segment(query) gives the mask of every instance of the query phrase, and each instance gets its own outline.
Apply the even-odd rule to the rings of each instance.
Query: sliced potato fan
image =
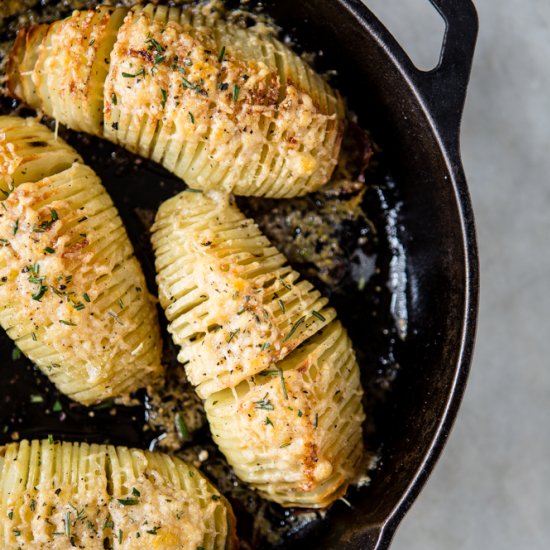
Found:
[[[164,550],[187,549],[221,550],[235,548],[234,520],[230,505],[199,472],[179,459],[162,454],[114,446],[80,443],[56,443],[36,440],[10,444],[0,448],[0,545],[4,548],[60,549],[83,548],[94,550],[155,548]]]
[[[309,282],[299,279],[298,273],[288,266],[286,260],[261,233],[257,226],[223,196],[212,197],[190,191],[185,191],[161,205],[154,225],[152,241],[155,249],[160,302],[166,313],[174,342],[180,346],[179,360],[186,365],[186,372],[202,398],[222,389],[235,386],[240,382],[266,369],[274,362],[280,360],[335,317],[335,312]]]
[[[252,485],[266,498],[288,506],[311,507],[325,507],[344,494],[348,485],[356,476],[363,457],[361,427],[364,417],[361,402],[362,392],[358,368],[350,341],[339,322],[334,321],[302,346],[274,367],[242,382],[233,389],[227,389],[211,395],[204,404],[214,440],[225,455],[239,477]]]
[[[143,274],[116,208],[95,173],[81,162],[76,152],[37,122],[13,117],[0,117],[0,143],[1,187],[5,196],[0,205],[0,323],[21,350],[65,393],[77,401],[88,404],[128,393],[153,382],[162,372],[160,335],[154,302],[147,290]]]
[[[337,160],[343,129],[343,104],[339,95],[297,55],[266,31],[263,25],[246,30],[202,6],[172,7],[149,5],[132,9],[100,7],[95,10],[76,12],[65,20],[20,31],[8,67],[8,84],[12,94],[71,127],[101,135],[131,150],[158,162],[196,188],[231,191],[237,194],[277,197],[297,196],[315,190],[328,181]]]
[[[288,266],[286,260],[227,197],[186,191],[162,204],[153,227],[152,241],[155,251],[160,300],[169,321],[169,330],[181,350],[178,357],[200,396],[206,398],[205,409],[214,439],[240,478],[249,483],[266,498],[286,506],[325,507],[341,496],[358,473],[363,457],[361,424],[364,419],[359,371],[351,343],[325,298]]]

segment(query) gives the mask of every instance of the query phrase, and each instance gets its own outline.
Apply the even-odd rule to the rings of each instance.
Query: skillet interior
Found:
[[[386,523],[395,524],[402,513],[395,514],[405,496],[410,502],[415,494],[409,488],[417,476],[427,477],[429,468],[422,468],[441,429],[441,421],[448,407],[457,408],[457,398],[450,402],[456,384],[463,385],[464,379],[458,368],[461,359],[465,313],[468,303],[466,249],[461,209],[453,184],[454,177],[426,114],[386,51],[380,48],[374,37],[359,24],[343,1],[323,2],[292,2],[288,0],[274,0],[263,3],[265,9],[306,50],[324,52],[317,60],[318,69],[339,69],[335,83],[346,95],[352,108],[358,113],[361,125],[370,129],[384,150],[396,179],[404,206],[398,220],[407,258],[409,336],[399,350],[400,371],[387,398],[377,403],[374,413],[377,440],[383,441],[381,460],[370,485],[351,494],[352,512],[341,502],[332,509],[327,521],[314,524],[310,530],[300,532],[294,539],[307,537],[307,544],[329,548],[344,544],[346,548],[374,547],[382,536],[382,547],[389,542],[394,525],[388,525],[385,535],[380,533]],[[172,195],[181,184],[148,162],[144,173],[166,183],[153,191],[147,189],[149,180],[136,177],[136,172],[123,169],[118,173],[103,162],[103,175],[112,181],[111,191],[131,234],[144,238],[143,228],[131,211],[142,203],[148,207]],[[110,425],[109,438],[118,443],[143,444],[140,414],[127,410],[117,412],[117,422]],[[109,421],[108,413],[99,412],[95,420],[75,415],[63,429],[65,437],[106,440],[99,427]],[[365,327],[364,335],[354,341],[359,348],[368,348],[370,334]],[[152,270],[149,258],[144,253],[140,258],[150,276]],[[44,422],[36,427],[36,435],[43,435],[50,427]],[[11,351],[8,342],[2,342],[2,356],[7,357]],[[88,150],[97,152],[94,140]],[[133,189],[131,202],[127,193],[128,187]],[[32,428],[24,434],[32,437]],[[306,543],[295,540],[296,545]]]

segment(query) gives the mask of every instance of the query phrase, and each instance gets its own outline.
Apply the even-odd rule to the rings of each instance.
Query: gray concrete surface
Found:
[[[462,151],[477,220],[482,276],[480,318],[475,358],[464,402],[446,449],[429,481],[397,533],[391,550],[494,550],[550,549],[550,340],[549,329],[550,295],[548,288],[550,273],[550,0],[477,0],[480,33],[463,124]],[[428,0],[364,0],[420,57],[428,55],[433,45],[424,40],[423,18],[419,16]]]

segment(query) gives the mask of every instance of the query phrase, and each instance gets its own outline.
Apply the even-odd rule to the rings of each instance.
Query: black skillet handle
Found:
[[[415,68],[411,76],[420,90],[440,136],[447,146],[458,152],[458,144],[461,120],[472,63],[478,29],[478,18],[472,0],[430,0],[446,22],[446,29],[439,64],[431,71],[420,71]]]

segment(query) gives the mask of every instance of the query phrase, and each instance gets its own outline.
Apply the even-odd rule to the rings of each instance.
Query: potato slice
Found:
[[[298,56],[260,25],[256,28],[245,29],[197,6],[171,8],[152,5],[132,9],[120,24],[126,10],[100,7],[95,10],[76,12],[69,18],[49,26],[22,30],[13,50],[8,68],[8,84],[12,94],[73,128],[104,136],[136,153],[155,160],[196,188],[229,191],[243,195],[286,197],[301,195],[317,189],[328,181],[336,164],[342,138],[344,109],[341,97]]]
[[[206,400],[205,409],[214,439],[240,478],[255,487],[263,497],[286,506],[311,507],[325,507],[344,494],[348,485],[355,477],[363,457],[361,424],[365,418],[361,403],[362,393],[358,367],[350,340],[339,322],[334,321],[271,369],[255,376],[234,388],[215,393]]]
[[[188,377],[202,398],[222,389],[234,386],[283,358],[304,341],[318,331],[335,317],[335,312],[309,282],[299,279],[298,273],[288,266],[286,259],[269,242],[252,220],[248,219],[224,196],[213,197],[190,191],[185,191],[161,205],[153,229],[152,243],[155,250],[159,299],[169,321],[169,330],[175,343],[181,347],[178,359],[185,364]]]
[[[160,334],[154,300],[148,292],[143,274],[116,208],[95,173],[81,162],[75,151],[37,122],[13,117],[0,117],[0,180],[7,196],[0,202],[0,323],[17,345],[62,391],[76,401],[87,404],[126,394],[155,381],[162,374]]]
[[[178,459],[165,454],[105,445],[32,440],[9,444],[0,449],[0,540],[2,548],[62,549],[83,548],[92,550],[157,548],[162,550],[202,548],[206,550],[235,548],[235,531],[234,518],[229,504],[198,470]]]

